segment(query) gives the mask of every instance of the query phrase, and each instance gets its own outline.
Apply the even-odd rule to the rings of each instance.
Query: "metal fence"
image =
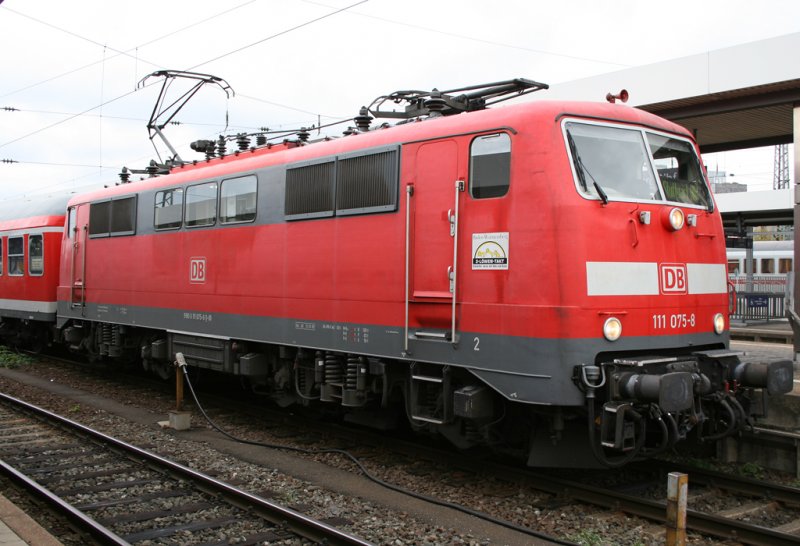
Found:
[[[737,302],[736,311],[730,315],[731,320],[752,321],[766,321],[786,318],[786,299],[783,293],[778,294],[774,293],[737,292],[736,295]]]
[[[751,293],[776,293],[785,294],[787,285],[787,275],[753,275]],[[730,275],[729,280],[734,286],[737,292],[743,292],[747,291],[747,279],[746,275]]]

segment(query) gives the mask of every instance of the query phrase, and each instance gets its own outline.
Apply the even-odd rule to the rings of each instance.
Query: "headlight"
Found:
[[[717,313],[714,317],[714,330],[716,334],[722,334],[725,328],[725,319],[722,313]]]
[[[622,328],[621,321],[614,317],[609,317],[605,322],[603,326],[603,334],[605,338],[609,341],[616,341],[620,337],[622,332]]]
[[[685,215],[681,208],[673,208],[668,212],[665,223],[667,227],[673,231],[678,231],[684,226],[685,222]]]

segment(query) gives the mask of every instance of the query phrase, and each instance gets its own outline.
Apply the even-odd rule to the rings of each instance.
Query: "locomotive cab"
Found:
[[[740,362],[741,353],[730,351],[728,329],[728,291],[722,227],[693,142],[686,136],[658,127],[576,117],[564,119],[561,125],[575,186],[586,210],[580,237],[587,237],[594,243],[585,245],[586,294],[574,294],[602,337],[594,351],[584,354],[585,362],[575,368],[573,378],[585,396],[589,440],[594,458],[606,467],[622,464],[638,456],[658,453],[693,434],[700,441],[717,440],[749,424],[756,390],[761,389],[772,395],[788,392],[792,389],[793,371],[792,362]]]

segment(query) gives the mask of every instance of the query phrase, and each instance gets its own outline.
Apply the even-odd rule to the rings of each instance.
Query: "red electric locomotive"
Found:
[[[360,130],[342,138],[308,144],[306,136],[277,145],[249,147],[245,138],[239,151],[172,168],[169,174],[76,197],[69,201],[58,292],[58,326],[69,345],[97,356],[141,355],[146,367],[169,374],[177,352],[191,365],[243,376],[255,390],[273,397],[279,403],[325,403],[338,406],[349,421],[384,427],[406,420],[415,429],[442,434],[460,447],[487,445],[526,457],[531,466],[613,465],[659,452],[691,434],[711,440],[736,431],[750,418],[749,402],[760,391],[783,393],[792,387],[792,363],[745,363],[730,349],[727,329],[728,293],[723,229],[691,135],[683,128],[642,111],[619,104],[540,101],[483,110],[487,95],[543,87],[527,80],[513,80],[479,93],[402,92],[384,98],[408,104],[405,111],[382,112],[380,103],[369,112],[407,118],[401,124],[370,129],[366,108],[356,120]]]

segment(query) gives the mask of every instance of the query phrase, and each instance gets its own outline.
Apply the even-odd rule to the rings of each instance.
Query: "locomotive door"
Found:
[[[409,285],[407,330],[409,321],[419,324],[419,329],[414,332],[413,339],[447,341],[456,342],[455,310],[456,306],[456,273],[458,234],[458,202],[464,184],[463,180],[458,180],[458,146],[455,140],[423,143],[416,151],[413,189],[407,193],[410,215],[409,226],[414,233],[407,245],[409,261]]]
[[[86,297],[86,281],[85,277],[86,263],[86,244],[88,237],[89,204],[84,204],[69,208],[68,213],[68,230],[71,241],[71,264],[70,268],[71,302],[71,307],[85,307]]]

